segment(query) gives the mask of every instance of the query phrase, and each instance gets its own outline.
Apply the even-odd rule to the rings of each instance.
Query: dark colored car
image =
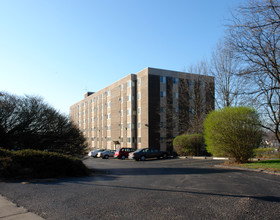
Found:
[[[161,159],[159,158],[164,158],[164,159],[168,157],[167,152],[158,150],[158,149],[145,148],[136,151],[129,154],[129,159],[141,160],[143,161],[147,158],[156,158]]]
[[[129,153],[133,152],[136,150],[132,148],[119,148],[115,153],[114,157],[119,159],[123,159],[122,160],[126,158],[128,158]]]

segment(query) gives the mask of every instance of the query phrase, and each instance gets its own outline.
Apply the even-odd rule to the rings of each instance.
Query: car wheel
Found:
[[[125,155],[122,155],[121,158],[123,161],[125,159]]]
[[[163,154],[163,158],[166,159],[167,159],[167,154]]]
[[[144,161],[146,158],[143,154],[140,158],[141,161]]]
[[[108,159],[109,157],[110,156],[106,155],[105,154],[104,159]]]

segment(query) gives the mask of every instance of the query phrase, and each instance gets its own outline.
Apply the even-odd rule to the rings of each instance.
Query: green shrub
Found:
[[[186,134],[182,134],[184,135],[177,136],[173,141],[173,145],[174,149],[178,155],[185,156],[196,156],[200,155],[201,150],[204,145],[204,139],[202,134],[190,134],[192,135]]]
[[[27,150],[22,150],[13,152],[10,156],[6,157],[2,157],[0,161],[1,165],[0,169],[2,170],[2,176],[7,177],[32,178],[44,178],[57,177],[84,176],[89,174],[89,171],[82,161],[77,158],[56,153],[52,152],[48,152],[35,150],[25,149]]]
[[[247,162],[249,158],[253,156],[253,149],[259,147],[261,140],[262,133],[259,119],[258,115],[255,110],[247,107],[229,107],[217,111],[213,111],[209,114],[204,122],[204,134],[206,146],[207,151],[216,156],[228,156],[234,158],[238,162]]]

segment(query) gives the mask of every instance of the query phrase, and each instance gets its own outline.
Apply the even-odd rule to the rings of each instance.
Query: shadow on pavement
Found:
[[[268,202],[280,202],[280,197],[274,196],[255,196],[245,195],[229,194],[215,193],[207,192],[203,192],[184,190],[165,189],[153,188],[137,187],[129,186],[125,186],[109,185],[97,184],[94,183],[89,185],[100,187],[114,188],[118,188],[134,190],[139,190],[156,191],[170,193],[181,193],[192,194],[210,196],[228,197],[237,198],[242,198],[255,199]],[[83,183],[78,183],[81,184],[85,184]]]

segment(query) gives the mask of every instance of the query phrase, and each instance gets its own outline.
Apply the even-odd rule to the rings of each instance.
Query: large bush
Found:
[[[174,149],[178,155],[187,156],[196,156],[200,155],[200,153],[204,144],[204,140],[203,135],[199,134],[182,134],[184,135],[177,136],[173,141],[173,145]]]
[[[60,113],[44,102],[41,98],[28,96],[20,97],[1,92],[0,101],[0,147],[12,150],[30,149],[45,150],[76,156],[86,154],[87,148],[86,140],[81,132],[68,117]]]
[[[83,163],[80,159],[52,152],[47,152],[35,150],[23,150],[12,152],[7,153],[7,150],[0,150],[0,176],[4,177],[23,178],[42,178],[59,177],[63,177],[84,176],[89,174],[89,170]]]
[[[258,115],[255,110],[247,107],[230,107],[211,112],[207,117],[204,123],[205,136],[206,147],[207,151],[216,156],[228,156],[234,158],[238,162],[247,162],[249,158],[253,156],[253,149],[257,148],[260,144],[262,135],[260,123]]]

